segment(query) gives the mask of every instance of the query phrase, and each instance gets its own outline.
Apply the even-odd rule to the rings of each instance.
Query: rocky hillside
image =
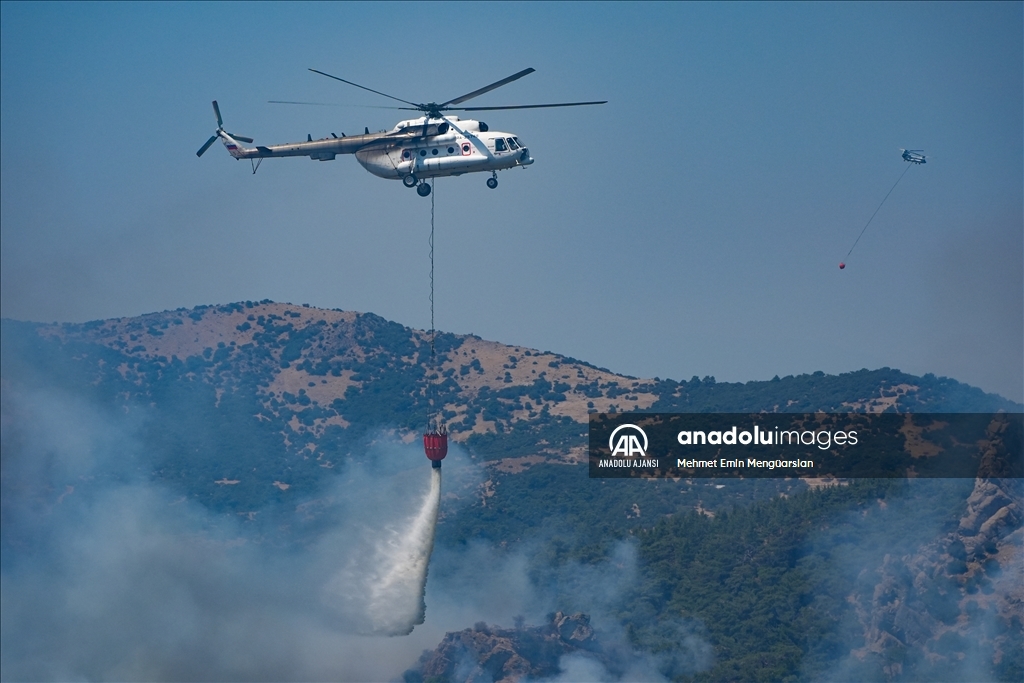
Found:
[[[356,431],[385,426],[414,431],[425,425],[432,400],[442,412],[456,441],[468,443],[482,460],[525,456],[573,463],[581,457],[580,428],[589,413],[640,410],[699,412],[810,411],[814,410],[968,412],[1019,411],[1021,406],[946,378],[915,377],[889,368],[830,376],[817,373],[762,382],[717,383],[712,376],[684,381],[627,377],[566,356],[459,335],[437,333],[433,358],[427,333],[384,320],[378,316],[263,301],[201,307],[82,324],[42,325],[4,320],[4,379],[16,382],[21,371],[34,366],[37,380],[61,383],[41,367],[56,361],[72,382],[85,377],[100,388],[117,386],[116,396],[126,405],[156,401],[175,383],[204,387],[216,409],[226,400],[243,400],[253,409],[246,419],[272,424],[288,452],[311,455],[327,468],[339,454],[330,448],[331,436],[354,426]],[[432,394],[428,378],[436,369],[437,390]],[[492,436],[504,435],[498,448]]]
[[[313,492],[331,469],[361,455],[367,441],[388,430],[407,441],[415,440],[435,408],[445,419],[454,440],[497,475],[518,473],[541,464],[573,465],[584,457],[588,412],[638,410],[674,412],[840,411],[961,412],[1021,411],[1020,405],[946,378],[912,376],[886,368],[829,376],[821,372],[760,382],[718,383],[712,376],[687,380],[632,378],[555,353],[483,340],[471,335],[436,334],[432,352],[429,335],[372,315],[262,301],[200,307],[80,324],[37,324],[3,320],[1,377],[6,391],[49,389],[86,396],[118,417],[137,416],[142,443],[156,456],[158,477],[177,483],[208,506],[249,512],[271,502],[293,500]]]
[[[515,473],[542,463],[573,464],[584,456],[587,414],[594,411],[655,410],[676,412],[833,411],[882,411],[981,412],[1022,409],[1009,401],[945,378],[916,377],[891,369],[863,370],[834,377],[817,373],[762,382],[717,383],[712,376],[682,381],[626,377],[559,354],[446,333],[436,334],[432,357],[428,334],[370,315],[263,301],[201,307],[81,324],[34,324],[3,320],[3,386],[46,388],[86,394],[117,414],[145,414],[143,439],[159,456],[161,477],[177,481],[209,505],[251,510],[282,496],[312,492],[327,471],[359,453],[366,440],[386,429],[415,440],[435,405],[447,423],[453,438],[496,472]]]
[[[515,683],[522,680],[550,678],[560,674],[560,659],[567,655],[581,653],[600,661],[607,659],[591,625],[589,616],[582,613],[568,615],[558,612],[550,616],[550,622],[541,627],[530,627],[520,624],[508,629],[478,623],[474,628],[446,634],[436,649],[424,653],[416,667],[406,672],[404,678],[408,683],[430,681],[485,681],[497,683]]]

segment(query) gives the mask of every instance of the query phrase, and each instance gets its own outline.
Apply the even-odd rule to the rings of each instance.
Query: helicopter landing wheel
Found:
[[[431,186],[424,181],[417,186],[417,191],[418,195],[422,197],[426,197],[430,195],[431,191]]]
[[[488,188],[493,189],[497,188],[498,184],[496,177],[491,178],[487,179],[486,184]]]
[[[410,174],[402,178],[402,181],[405,187],[411,188],[417,186],[418,180],[414,174]]]

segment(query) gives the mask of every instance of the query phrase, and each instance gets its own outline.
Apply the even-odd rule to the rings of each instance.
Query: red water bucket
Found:
[[[447,442],[449,436],[445,433],[432,432],[423,435],[424,449],[427,458],[431,460],[434,467],[440,467],[440,461],[446,457],[448,447]]]

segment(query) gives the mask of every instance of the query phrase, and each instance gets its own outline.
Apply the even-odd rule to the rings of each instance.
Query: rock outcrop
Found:
[[[959,676],[981,676],[986,680],[1013,675],[1020,668],[1021,646],[1024,641],[1024,584],[1021,580],[1021,569],[1024,565],[1024,529],[1022,525],[1022,484],[1020,479],[977,479],[957,528],[913,553],[898,557],[888,554],[876,572],[879,578],[869,599],[861,595],[851,596],[864,630],[864,646],[852,653],[862,661],[876,657],[889,679],[899,679],[913,669],[915,676],[970,680]]]
[[[446,681],[462,683],[512,683],[528,678],[532,679],[553,677],[559,673],[559,660],[565,655],[586,651],[599,659],[601,651],[588,615],[581,613],[567,615],[559,612],[550,616],[550,621],[542,627],[528,627],[518,624],[516,628],[504,629],[479,623],[472,629],[447,633],[435,650],[424,652],[415,668],[405,672],[404,679],[409,683],[427,681]]]
[[[956,537],[963,543],[967,560],[981,560],[1008,535],[1021,526],[1022,519],[1020,501],[1013,498],[1007,490],[1011,483],[998,480],[983,480],[979,479],[968,501],[966,514],[961,518]]]

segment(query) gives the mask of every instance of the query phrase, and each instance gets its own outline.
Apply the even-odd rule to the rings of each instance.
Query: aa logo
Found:
[[[612,457],[621,456],[628,458],[645,457],[648,446],[648,439],[646,433],[638,426],[631,424],[625,424],[617,427],[612,433],[609,439],[609,446]]]

